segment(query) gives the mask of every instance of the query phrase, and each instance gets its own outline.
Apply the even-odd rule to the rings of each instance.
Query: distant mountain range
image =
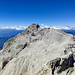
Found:
[[[75,30],[75,27],[73,26],[50,26],[41,24],[40,27],[43,28],[47,28],[51,27],[50,28],[58,29],[62,29],[71,30],[69,29]],[[13,27],[4,27],[0,28],[0,31],[2,29],[6,29],[11,30],[9,29],[20,30],[24,30],[28,27],[23,26],[15,27],[17,26]]]
[[[53,26],[50,28],[58,29],[69,30],[75,30],[75,27],[71,26]]]
[[[25,30],[21,30],[9,29],[0,29],[0,37],[12,37],[24,31]]]
[[[12,26],[10,27],[1,27],[0,29],[11,29],[20,30],[24,30],[28,27],[22,26],[18,26],[20,27],[14,26],[15,27]]]
[[[50,26],[42,24],[41,23],[41,28],[51,28],[64,30],[75,30],[75,27],[73,26]]]
[[[9,29],[0,29],[0,49],[2,49],[4,43],[10,38],[11,38],[24,31],[25,30],[21,30]]]
[[[69,26],[55,26],[50,28],[59,29],[69,34],[75,35],[75,27]]]

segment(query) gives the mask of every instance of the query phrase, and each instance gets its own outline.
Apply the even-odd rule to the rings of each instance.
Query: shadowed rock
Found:
[[[22,34],[22,35],[29,34],[33,34],[33,32],[37,32],[40,28],[41,27],[37,24],[33,24],[31,25],[27,28],[26,29]]]

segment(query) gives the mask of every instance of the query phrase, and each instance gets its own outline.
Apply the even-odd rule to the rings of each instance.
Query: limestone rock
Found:
[[[74,75],[75,71],[75,60],[74,62],[75,58],[75,54],[74,50],[75,46],[74,36],[70,34],[68,34],[60,30],[56,30],[51,28],[47,28],[41,29],[39,25],[37,24],[32,24],[32,25],[28,27],[25,31],[10,39],[5,43],[3,48],[0,52],[0,75]]]

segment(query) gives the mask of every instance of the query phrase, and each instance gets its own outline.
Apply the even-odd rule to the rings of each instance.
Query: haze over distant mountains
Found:
[[[0,29],[0,49],[2,49],[3,45],[8,39],[13,37],[22,32],[23,32],[23,30],[19,30],[11,29]]]
[[[24,30],[28,27],[22,26],[18,26],[20,27],[14,26],[10,27],[6,26],[8,27],[1,27],[0,29],[11,29],[20,30]]]
[[[60,29],[71,30],[75,30],[75,27],[71,26],[53,26],[55,27],[51,27],[55,29]]]
[[[75,30],[75,27],[73,26],[52,26],[41,24],[40,27],[43,28],[47,28],[51,27],[50,28],[58,29],[62,29],[71,30],[69,29]],[[12,27],[14,26],[10,27],[1,27],[0,29],[11,29],[20,30],[24,30],[28,27],[25,26],[21,26],[17,27],[18,26]]]

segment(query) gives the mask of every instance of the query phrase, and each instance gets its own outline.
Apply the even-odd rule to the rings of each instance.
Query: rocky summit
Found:
[[[0,52],[0,75],[75,75],[75,36],[74,36],[70,34],[68,34],[60,30],[56,30],[52,28],[47,28],[41,29],[39,25],[37,24],[33,24],[31,25],[26,29],[25,30],[25,31],[10,39],[6,42],[5,43],[2,50]]]

